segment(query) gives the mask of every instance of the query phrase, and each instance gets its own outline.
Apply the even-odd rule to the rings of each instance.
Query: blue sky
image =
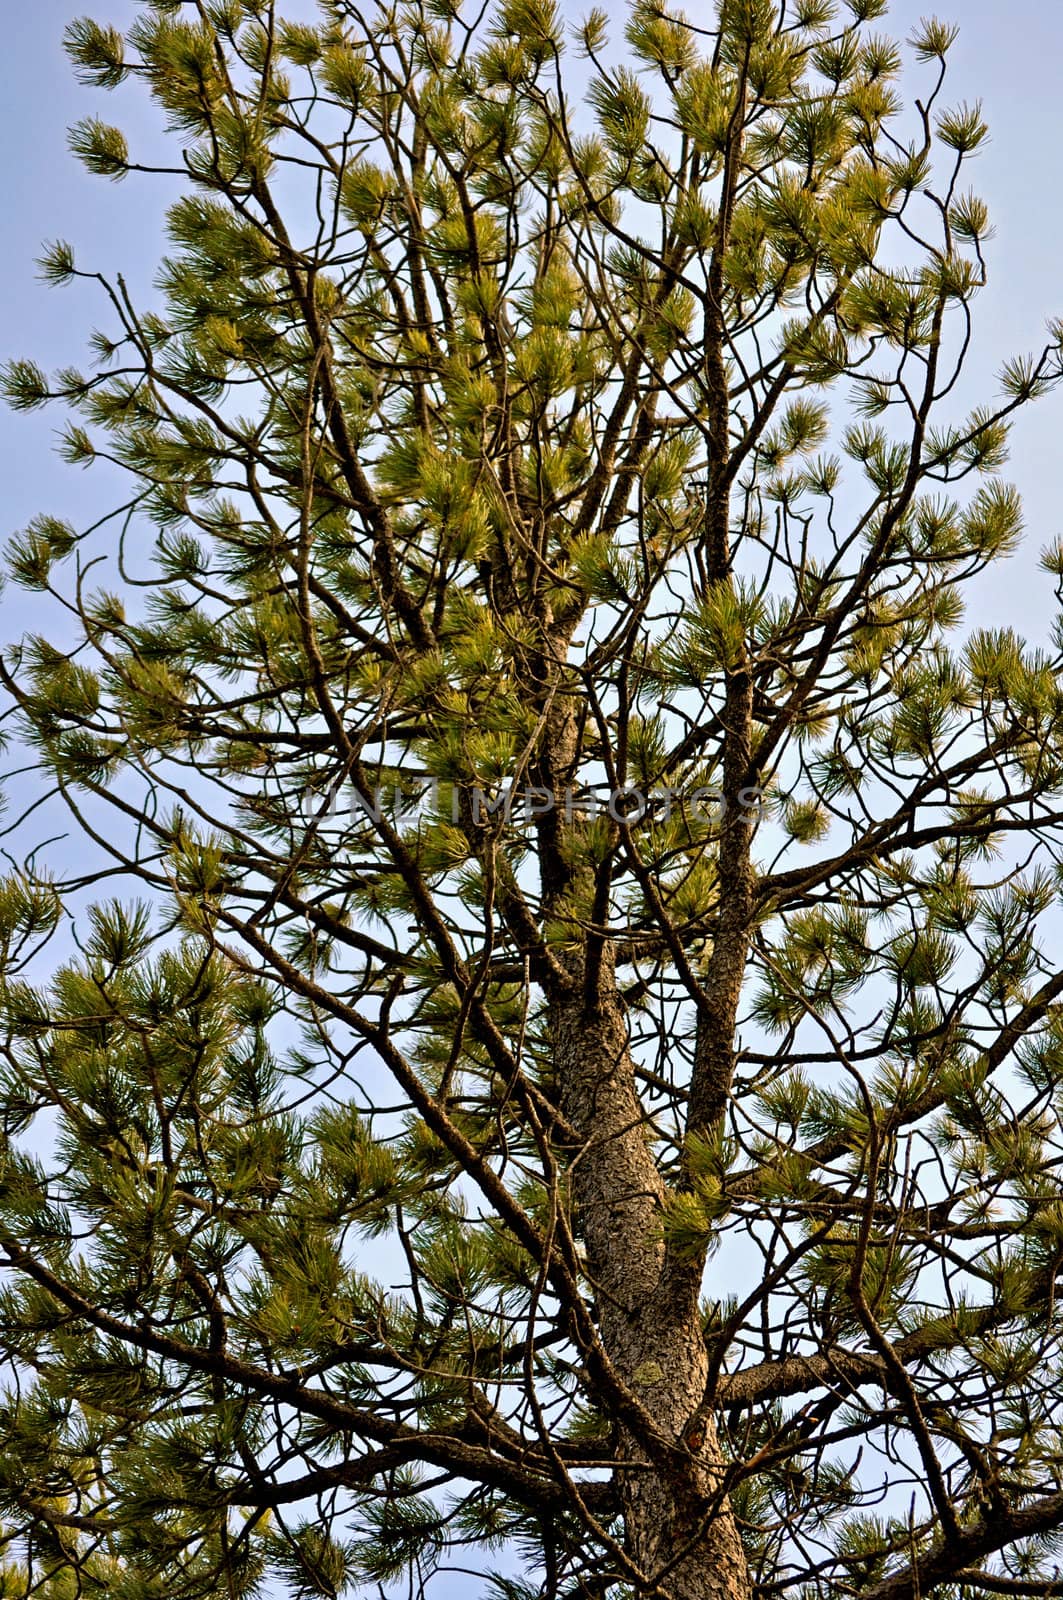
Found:
[[[6,16],[0,124],[3,133],[2,198],[6,243],[0,267],[0,356],[31,355],[47,367],[82,360],[86,334],[103,311],[89,285],[50,291],[37,280],[34,263],[43,241],[64,236],[75,245],[79,265],[122,273],[143,302],[159,255],[168,184],[163,179],[133,178],[117,184],[87,174],[66,151],[66,127],[90,110],[124,126],[135,152],[158,143],[158,122],[127,88],[108,96],[76,85],[61,47],[62,28],[83,10],[76,0],[24,0]],[[993,393],[992,377],[1003,358],[1037,346],[1047,317],[1063,313],[1063,219],[1057,175],[1063,120],[1063,6],[1050,0],[953,0],[940,11],[963,26],[951,59],[948,100],[982,97],[993,139],[970,170],[993,215],[998,234],[990,247],[991,282],[976,308],[976,334],[965,397],[970,404]],[[1029,533],[1025,549],[980,587],[970,614],[977,623],[1010,623],[1045,641],[1053,610],[1050,585],[1037,568],[1037,551],[1063,531],[1057,484],[1063,389],[1026,416],[1016,430],[1010,474],[1025,493]],[[14,415],[0,411],[1,540],[42,510],[79,520],[114,503],[116,485],[96,468],[87,473],[66,467],[50,453],[59,414]],[[925,0],[897,0],[881,28],[902,38],[928,9]],[[99,0],[91,15],[122,26],[136,13],[135,0]],[[25,597],[8,595],[0,629],[9,638]],[[907,92],[918,93],[927,80],[912,73]],[[307,14],[310,0],[294,0],[291,9]]]
[[[31,355],[47,367],[82,360],[86,335],[100,311],[90,286],[50,291],[37,280],[34,263],[42,241],[65,236],[75,245],[79,264],[125,275],[132,288],[146,299],[160,250],[167,186],[163,179],[131,179],[119,184],[87,175],[66,150],[66,127],[90,110],[123,124],[135,149],[157,144],[158,125],[132,91],[109,96],[76,85],[61,47],[62,28],[83,10],[74,0],[36,0],[13,7],[6,20],[0,124],[3,132],[2,199],[7,243],[0,266],[0,356]],[[965,0],[961,6],[941,11],[961,21],[962,31],[951,58],[949,100],[982,97],[993,139],[971,171],[998,228],[990,254],[991,282],[977,308],[976,335],[965,398],[971,403],[992,392],[992,375],[1004,357],[1037,346],[1046,317],[1063,313],[1063,225],[1056,176],[1063,120],[1060,86],[1063,63],[1063,6],[1041,0]],[[1010,475],[1024,491],[1029,534],[1024,549],[982,584],[973,599],[969,620],[983,624],[1010,623],[1026,631],[1032,642],[1046,641],[1053,610],[1050,585],[1037,566],[1037,551],[1063,531],[1056,484],[1063,409],[1063,390],[1030,412],[1016,429]],[[87,473],[66,467],[51,454],[58,414],[14,415],[0,411],[0,482],[4,484],[0,540],[43,509],[79,521],[115,502],[116,484],[97,469]],[[882,27],[902,38],[927,9],[921,0],[897,0]],[[91,12],[99,20],[123,25],[135,12],[134,0],[102,0]],[[24,596],[10,596],[0,610],[0,632],[17,633]],[[923,87],[913,73],[909,93]],[[294,0],[304,14],[309,0]]]

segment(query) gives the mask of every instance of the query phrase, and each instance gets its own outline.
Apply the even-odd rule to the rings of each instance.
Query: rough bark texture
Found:
[[[609,941],[593,930],[608,919],[608,863],[595,883],[595,916],[580,957],[571,962],[572,989],[555,997],[552,1012],[554,1054],[564,1116],[584,1140],[572,1169],[572,1194],[594,1292],[602,1340],[619,1376],[636,1394],[666,1440],[685,1449],[689,1463],[671,1470],[654,1461],[644,1441],[621,1429],[617,1446],[628,1551],[650,1591],[677,1600],[747,1600],[752,1588],[727,1489],[727,1469],[705,1393],[708,1364],[699,1308],[702,1262],[676,1262],[666,1249],[662,1226],[665,1185],[647,1137]],[[750,867],[751,817],[738,798],[748,780],[752,743],[752,685],[744,650],[727,677],[723,763],[724,816],[719,856],[719,911],[713,947],[701,991],[687,1130],[704,1134],[720,1125],[730,1093],[734,1062],[734,1029],[747,957],[752,898]],[[706,585],[729,582],[728,398],[722,326],[717,315],[706,334],[706,373],[714,403],[702,575]],[[555,796],[565,790],[578,766],[580,705],[562,686],[569,632],[557,627],[542,677],[550,685],[539,779]],[[545,910],[571,885],[559,808],[541,822],[539,840]],[[728,194],[732,193],[741,128],[739,112],[729,162]],[[719,306],[719,253],[713,269]]]
[[[712,1422],[699,1416],[708,1367],[695,1286],[690,1275],[670,1269],[660,1228],[664,1186],[647,1141],[621,1007],[614,990],[590,1011],[583,1002],[557,1005],[554,1015],[554,1040],[566,1115],[586,1139],[573,1168],[573,1196],[596,1294],[601,1336],[620,1377],[632,1388],[668,1440],[687,1447],[691,1461],[687,1474],[651,1468],[645,1442],[624,1433],[619,1442],[618,1458],[629,1464],[621,1473],[629,1553],[647,1578],[676,1600],[743,1600],[751,1591],[739,1535],[723,1485],[725,1466]]]

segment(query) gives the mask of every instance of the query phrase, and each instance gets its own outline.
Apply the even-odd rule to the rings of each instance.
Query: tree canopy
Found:
[[[1020,495],[1002,476],[1011,419],[1063,375],[1063,323],[974,402],[963,373],[991,227],[966,173],[987,132],[978,106],[948,104],[944,64],[956,30],[929,19],[903,47],[877,29],[886,0],[721,0],[688,16],[657,0],[572,21],[551,0],[291,2],[150,0],[127,32],[82,18],[65,35],[80,78],[108,90],[139,82],[165,114],[165,168],[98,117],[72,129],[72,150],[103,178],[178,183],[154,294],[143,298],[60,242],[41,261],[51,283],[94,282],[105,316],[85,370],[6,366],[10,404],[66,408],[61,455],[126,483],[112,516],[83,528],[44,513],[8,543],[9,579],[33,592],[31,626],[0,663],[13,770],[0,907],[0,1355],[0,1594],[45,1600],[475,1593],[501,1600],[1058,1596],[1063,1514],[1059,1309],[1063,1254],[1063,966],[1054,922],[1063,840],[1063,629],[1038,650],[1012,632],[964,625],[965,590],[1023,538]],[[1059,595],[1063,546],[1041,558]]]

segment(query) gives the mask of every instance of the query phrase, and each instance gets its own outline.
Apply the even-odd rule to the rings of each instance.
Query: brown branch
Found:
[[[925,1553],[899,1571],[861,1591],[859,1600],[917,1600],[942,1584],[959,1581],[976,1582],[973,1578],[961,1579],[972,1563],[995,1553],[1020,1540],[1042,1536],[1063,1527],[1063,1492],[1057,1491],[1024,1507],[961,1527],[953,1543],[937,1542]]]

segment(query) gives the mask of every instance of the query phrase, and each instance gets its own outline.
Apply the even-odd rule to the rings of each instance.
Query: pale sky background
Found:
[[[64,237],[74,245],[79,266],[124,274],[141,305],[151,298],[151,281],[163,247],[162,220],[170,190],[163,179],[132,177],[119,184],[90,176],[66,151],[66,127],[90,111],[124,127],[135,155],[158,139],[158,120],[146,116],[134,90],[108,95],[76,85],[61,47],[63,27],[83,10],[74,0],[8,0],[0,102],[0,214],[5,218],[5,244],[0,264],[0,359],[28,355],[48,369],[85,360],[86,336],[98,319],[106,326],[106,310],[88,285],[52,291],[37,281],[35,263],[43,241]],[[902,38],[928,9],[963,25],[952,55],[944,104],[981,97],[993,139],[968,169],[968,180],[987,201],[997,232],[988,249],[991,281],[975,308],[976,334],[963,397],[970,405],[993,397],[993,374],[1006,357],[1039,347],[1046,318],[1063,314],[1063,188],[1058,175],[1063,152],[1063,0],[949,0],[935,9],[923,0],[897,0],[879,28]],[[1025,494],[1028,532],[1024,549],[981,584],[968,615],[973,624],[1016,626],[1034,642],[1046,642],[1053,613],[1051,582],[1037,567],[1037,552],[1063,532],[1063,505],[1059,491],[1063,388],[1028,411],[1015,430],[1009,475]],[[0,409],[0,544],[41,510],[68,517],[80,526],[118,501],[120,490],[112,474],[68,468],[51,453],[60,412],[19,415]],[[33,605],[21,590],[9,589],[0,606],[0,637],[5,642],[22,631]],[[88,0],[94,18],[122,26],[135,14],[134,0]],[[441,1597],[471,1594],[470,1580],[454,1576],[437,1591]],[[914,69],[905,85],[908,98],[923,91],[928,76]],[[707,0],[688,0],[689,13],[698,21]],[[305,13],[308,0],[296,0],[292,7]]]
[[[125,88],[110,95],[76,84],[60,44],[63,27],[85,9],[75,0],[15,0],[6,9],[0,124],[3,150],[0,207],[5,223],[5,246],[0,264],[0,357],[31,356],[47,368],[84,360],[86,333],[107,316],[90,286],[51,290],[37,281],[34,263],[43,241],[63,236],[74,244],[79,265],[124,274],[143,305],[162,248],[161,227],[167,197],[165,180],[134,176],[118,184],[88,175],[66,150],[66,127],[88,111],[123,125],[135,153],[158,140],[156,117],[145,118],[136,90]],[[1056,0],[946,0],[936,9],[925,0],[897,0],[878,28],[903,38],[930,9],[963,27],[951,57],[946,103],[982,97],[993,140],[968,168],[969,180],[987,200],[998,234],[989,247],[991,283],[976,305],[976,334],[965,395],[970,404],[993,395],[992,375],[1005,357],[1038,347],[1046,318],[1063,312],[1063,188],[1058,177],[1063,145],[1063,2]],[[1046,641],[1053,608],[1050,582],[1037,568],[1037,553],[1063,531],[1057,483],[1063,388],[1027,413],[1015,431],[1009,475],[1020,485],[1026,499],[1028,535],[1024,549],[981,586],[968,618],[980,624],[1009,623],[1026,630],[1031,642]],[[0,412],[0,542],[41,510],[82,521],[116,502],[115,481],[99,469],[69,469],[50,453],[60,413],[15,414]],[[88,0],[95,19],[123,26],[135,13],[135,0]],[[27,596],[10,589],[0,608],[0,636],[20,632]],[[926,88],[926,72],[913,71],[907,83],[909,97]],[[306,13],[309,0],[293,0],[292,9]],[[695,0],[689,11],[696,18],[706,0]],[[565,9],[579,14],[582,0],[571,0]]]

